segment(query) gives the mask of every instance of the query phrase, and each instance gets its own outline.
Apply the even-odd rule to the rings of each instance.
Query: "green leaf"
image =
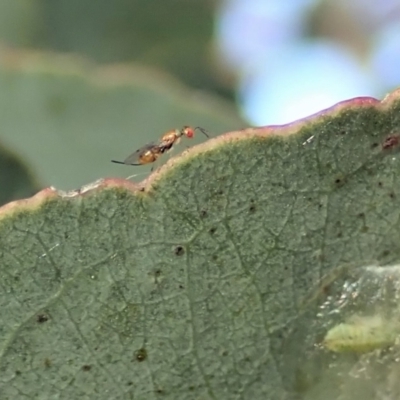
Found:
[[[35,193],[40,189],[40,186],[29,172],[27,167],[13,154],[9,150],[2,146],[0,146],[0,206],[11,201],[32,196]]]
[[[47,189],[28,201],[2,207],[0,230],[0,321],[0,391],[2,398],[117,399],[329,399],[376,399],[379,389],[395,387],[396,350],[358,356],[330,352],[319,345],[327,331],[353,312],[380,312],[386,301],[399,295],[396,274],[391,274],[392,289],[377,293],[378,281],[364,275],[374,259],[377,266],[400,263],[399,201],[400,197],[399,150],[400,90],[381,102],[368,98],[350,100],[303,121],[280,127],[268,127],[232,132],[195,147],[171,160],[140,186],[121,179],[107,179],[72,193],[60,193]],[[341,309],[338,302],[347,289],[348,301]],[[370,382],[361,374],[363,362],[367,365]],[[332,312],[319,317],[325,306]],[[353,303],[363,297],[363,304]]]
[[[135,66],[116,65],[112,67],[97,67],[74,57],[37,53],[19,52],[5,49],[0,57],[0,101],[1,135],[37,172],[42,182],[64,189],[71,189],[110,174],[125,177],[134,174],[142,174],[151,168],[123,167],[111,164],[110,159],[123,159],[132,152],[149,142],[156,140],[166,131],[187,125],[202,126],[213,136],[244,125],[231,105],[204,93],[192,91],[160,72]],[[193,142],[204,141],[202,134]],[[180,150],[186,146],[183,142]]]
[[[213,22],[213,7],[203,2],[190,3],[172,0],[168,0],[161,2],[150,2],[146,0],[116,0],[111,3],[106,0],[98,0],[95,5],[89,0],[38,0],[38,4],[43,11],[44,24],[43,43],[59,51],[72,51],[87,55],[99,61],[126,61],[137,59],[142,54],[163,42],[168,42],[183,36],[197,39],[197,45],[204,48],[211,38]],[[198,60],[191,60],[189,55],[187,61],[191,64]]]
[[[41,35],[44,27],[40,27],[41,20],[40,16],[42,11],[35,0],[2,0],[0,3],[0,39],[14,46],[31,46]]]
[[[210,44],[212,40],[215,8],[212,3],[169,0],[158,2],[143,0],[98,0],[94,3],[90,0],[1,0],[0,5],[0,39],[17,46],[30,47],[85,55],[99,62],[125,62],[132,61],[144,63],[169,72],[190,86],[211,91],[228,92],[229,96],[233,96],[231,88],[224,88],[215,75],[215,66],[210,55]]]

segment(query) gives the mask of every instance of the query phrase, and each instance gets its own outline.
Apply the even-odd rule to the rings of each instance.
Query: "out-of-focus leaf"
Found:
[[[143,62],[171,73],[190,86],[213,91],[220,86],[215,77],[210,49],[213,31],[213,20],[214,6],[213,2],[177,0],[165,0],[158,2],[143,0],[98,0],[94,2],[90,0],[42,0],[37,3],[42,5],[44,20],[43,45],[47,48],[59,51],[71,51],[87,55],[100,62],[121,61]]]
[[[51,47],[59,51],[73,51],[88,55],[100,61],[128,61],[136,58],[154,46],[158,47],[160,43],[183,37],[195,37],[199,47],[204,47],[211,37],[213,7],[205,2],[188,2],[184,0],[168,0],[161,2],[150,2],[146,0],[116,0],[112,2],[105,0],[99,0],[95,2],[88,0],[41,0],[47,33],[45,39]],[[193,63],[197,62],[188,56],[187,63]]]
[[[110,159],[120,159],[149,142],[159,139],[165,131],[187,125],[202,126],[214,136],[222,132],[244,126],[231,105],[199,92],[191,91],[169,77],[158,72],[147,69],[117,65],[110,67],[97,67],[72,57],[38,53],[17,52],[4,49],[0,54],[0,117],[2,126],[1,135],[14,148],[34,167],[43,182],[65,189],[71,189],[106,175],[115,174],[125,177],[133,174],[146,172],[149,168],[117,166],[110,163]],[[196,140],[205,140],[201,133]],[[186,145],[197,143],[186,141]]]
[[[15,46],[24,46],[35,45],[41,36],[45,28],[41,25],[42,20],[42,9],[38,6],[38,2],[35,0],[0,0],[0,41],[4,41]]]
[[[0,3],[0,40],[20,46],[81,54],[100,62],[117,62],[132,61],[146,64],[169,72],[191,87],[200,88],[233,99],[233,94],[217,80],[219,75],[215,73],[214,58],[211,50],[214,4],[205,2],[188,2],[184,0],[165,0],[158,2],[143,0],[116,0],[112,2],[101,0],[94,2],[87,0],[5,0]]]
[[[14,200],[30,197],[40,189],[39,185],[33,178],[25,165],[14,155],[2,146],[0,146],[0,205],[3,205]]]

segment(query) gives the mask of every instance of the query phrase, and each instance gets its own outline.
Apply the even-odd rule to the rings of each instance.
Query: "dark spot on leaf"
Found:
[[[182,256],[184,253],[184,248],[181,246],[177,246],[174,251],[174,253],[178,256]]]
[[[38,314],[36,318],[37,322],[41,324],[42,323],[47,322],[49,319],[50,318],[48,314],[44,313],[40,313],[42,314]]]
[[[129,386],[133,385],[133,383],[134,382],[130,381],[126,384]]]
[[[389,250],[384,250],[381,255],[381,257],[385,257],[389,256],[390,252]]]
[[[329,284],[326,284],[321,287],[321,292],[325,295],[329,295],[331,291],[331,288]]]
[[[191,387],[190,385],[188,389],[191,391],[194,391],[195,390],[195,386],[191,385]]]
[[[50,368],[52,364],[50,359],[49,358],[45,358],[44,360],[44,364],[45,368]]]
[[[65,232],[64,234],[64,238],[67,239],[69,238],[69,234]]]
[[[284,340],[284,333],[281,331],[280,331],[276,333],[276,336],[277,338],[282,340],[283,338]]]
[[[379,146],[379,143],[375,142],[371,144],[371,149],[373,149]]]
[[[340,232],[337,234],[337,238],[341,238],[342,236],[342,232]]]
[[[362,218],[366,217],[364,216],[366,215],[362,212],[358,214],[357,217]]]
[[[396,134],[398,135],[389,135],[384,141],[382,145],[382,148],[385,150],[392,149],[398,146],[400,142],[400,135]]]
[[[91,366],[89,365],[83,365],[82,368],[82,370],[86,372],[91,370]]]
[[[161,270],[156,270],[153,272],[148,274],[153,277],[155,285],[159,283],[159,279],[161,275]]]
[[[212,235],[216,232],[217,228],[215,227],[213,227],[209,229],[209,233]]]
[[[394,192],[390,192],[389,195],[390,198],[393,199],[396,197]]]
[[[369,230],[368,226],[363,226],[360,230],[361,233],[365,233],[369,231]]]
[[[383,183],[382,182],[378,182],[378,186],[381,187],[383,187]]]
[[[345,180],[346,181],[344,177],[337,177],[334,182],[337,187],[341,187],[345,184]]]
[[[345,135],[346,133],[346,131],[344,130],[340,130],[339,133],[341,135]]]
[[[207,215],[207,211],[203,209],[203,210],[200,211],[200,216],[201,218],[205,218]]]
[[[158,390],[157,388],[155,392],[158,394],[163,394],[166,392],[164,390],[159,388]]]
[[[16,370],[15,373],[17,376],[21,375],[21,371],[20,370]]]
[[[223,195],[224,194],[223,190],[218,190],[217,193],[219,195]]]
[[[142,349],[137,350],[135,354],[137,361],[142,362],[146,360],[147,356],[147,352],[145,348],[140,348]]]
[[[178,289],[184,289],[184,286],[180,284],[178,287],[180,288]]]

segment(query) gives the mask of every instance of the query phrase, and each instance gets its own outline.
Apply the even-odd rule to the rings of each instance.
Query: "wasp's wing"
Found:
[[[162,153],[162,154],[170,150],[172,147],[174,143],[174,142],[161,141],[157,146],[158,152]]]
[[[144,163],[141,161],[143,156],[147,153],[152,153],[156,154],[160,152],[159,148],[159,144],[156,142],[151,142],[142,147],[131,154],[122,161],[112,160],[112,162],[121,164],[132,165],[141,165]]]
[[[146,153],[150,153],[157,152],[158,145],[156,142],[152,142],[150,143],[149,143],[137,150],[127,157],[124,161],[125,164],[134,165],[140,165],[142,164],[141,159]]]

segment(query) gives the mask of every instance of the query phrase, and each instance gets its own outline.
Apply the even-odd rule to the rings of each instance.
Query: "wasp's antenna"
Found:
[[[200,127],[195,127],[194,130],[198,130],[197,129],[201,131],[205,136],[209,138],[209,136],[206,131],[206,130]]]

